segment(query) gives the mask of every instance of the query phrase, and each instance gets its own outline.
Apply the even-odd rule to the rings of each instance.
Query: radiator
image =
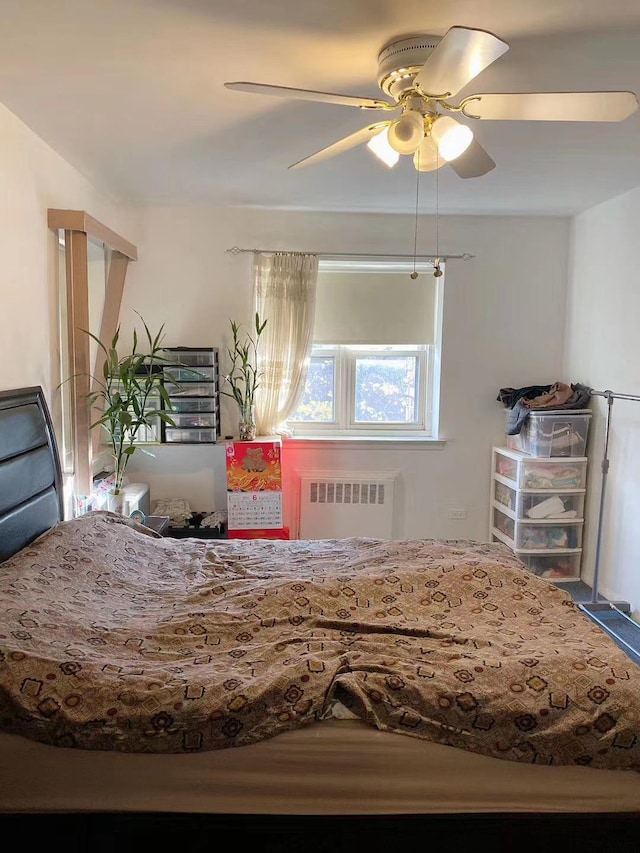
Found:
[[[362,473],[352,476],[342,473],[336,476],[323,472],[300,475],[300,516],[299,535],[301,539],[345,538],[357,536],[392,539],[394,522],[393,508],[396,474]]]

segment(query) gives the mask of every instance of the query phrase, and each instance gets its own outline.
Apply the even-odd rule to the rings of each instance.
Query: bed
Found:
[[[0,393],[0,820],[9,828],[99,850],[120,838],[156,846],[209,849],[212,833],[231,833],[238,847],[259,844],[263,850],[364,850],[408,846],[426,838],[454,850],[489,839],[493,850],[512,850],[534,836],[537,849],[634,850],[640,825],[640,668],[578,608],[564,589],[529,573],[502,544],[470,541],[353,539],[304,541],[170,539],[108,511],[63,522],[61,477],[54,433],[41,387]]]

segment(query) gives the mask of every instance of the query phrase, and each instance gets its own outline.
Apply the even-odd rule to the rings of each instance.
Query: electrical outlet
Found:
[[[462,520],[466,519],[466,510],[462,509],[449,509],[449,518],[455,520]]]

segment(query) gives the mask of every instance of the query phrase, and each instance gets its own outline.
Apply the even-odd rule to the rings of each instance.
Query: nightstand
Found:
[[[151,515],[147,515],[143,523],[148,528],[161,535],[165,534],[169,524],[170,518],[169,516]]]

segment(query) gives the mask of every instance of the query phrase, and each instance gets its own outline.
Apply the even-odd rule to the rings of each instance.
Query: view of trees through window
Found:
[[[335,395],[335,359],[331,357],[312,357],[310,361],[305,389],[303,396],[294,415],[290,420],[296,422],[332,423],[335,419],[334,413]]]
[[[415,402],[417,367],[415,357],[367,356],[356,358],[355,373],[355,421],[359,423],[413,423],[415,419]]]
[[[362,348],[366,352],[358,352],[357,348],[335,347],[336,355],[313,355],[310,361],[305,391],[291,422],[329,424],[347,420],[357,424],[414,424],[418,421],[417,410],[417,394],[420,367],[418,356],[404,353],[382,352],[371,353],[371,348]],[[341,394],[343,401],[336,400],[336,380],[340,369],[352,393]]]

